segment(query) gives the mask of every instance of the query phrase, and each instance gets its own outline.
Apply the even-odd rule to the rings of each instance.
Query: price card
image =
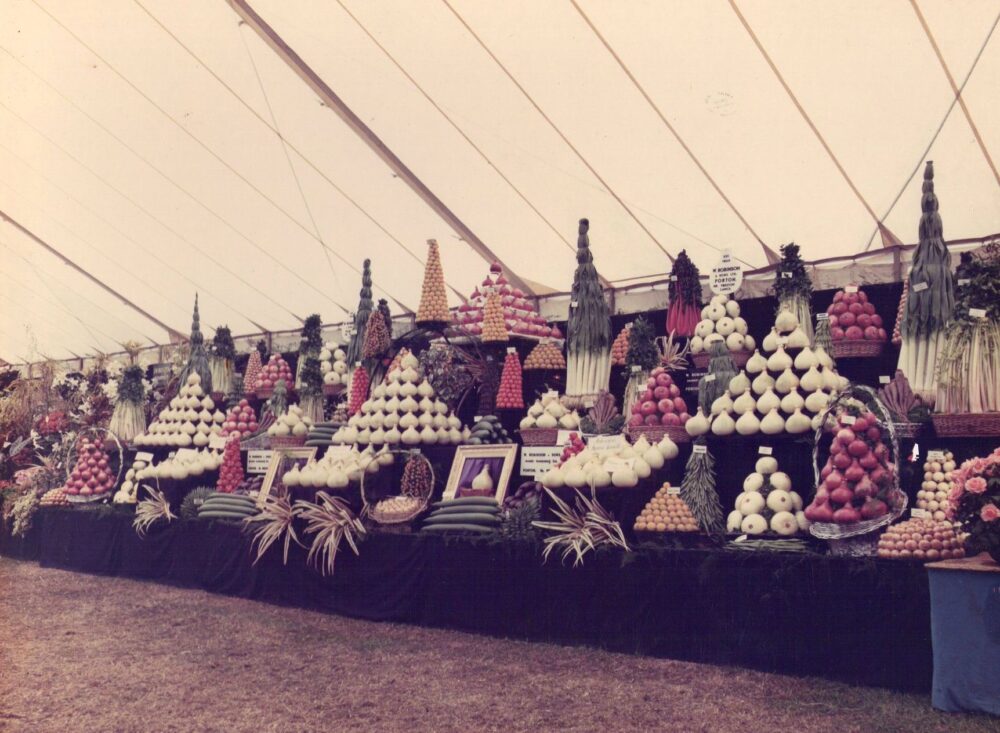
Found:
[[[693,446],[692,451],[693,454],[703,454],[707,453],[707,446],[702,444],[698,444]]]
[[[970,308],[969,313],[970,317],[977,318],[981,319],[986,317],[986,309],[980,308]]]
[[[718,294],[730,294],[736,291],[742,283],[743,277],[743,271],[741,265],[734,260],[731,251],[723,250],[720,260],[712,269],[709,276],[709,287],[712,292]]]
[[[892,381],[889,375],[880,375],[879,378],[879,383],[882,384],[888,384]]]
[[[187,448],[179,448],[175,454],[175,458],[181,460],[190,460],[195,458],[199,456],[197,449]]]
[[[612,457],[605,460],[602,467],[609,473],[613,473],[617,470],[625,468],[630,469],[634,468],[635,459],[631,458],[627,459],[615,457]]]
[[[841,421],[846,425],[853,425],[857,419],[853,416],[849,415],[842,415]]]
[[[672,282],[676,282],[678,277],[674,274],[670,274],[668,277],[668,281]]]
[[[959,279],[958,279],[956,284],[961,287],[961,286],[965,286],[970,284],[970,279],[966,278],[961,278]]]
[[[562,452],[562,448],[558,446],[522,446],[521,451],[520,471],[522,476],[540,478],[550,469],[558,465]]]
[[[912,518],[917,518],[921,519],[924,518],[928,518],[928,514],[927,510],[918,508],[913,508],[909,511]]]
[[[790,279],[793,277],[793,273],[786,271],[782,271],[779,276],[783,279]]]
[[[583,399],[583,406],[588,409],[594,407],[595,403],[595,398],[592,396],[588,396]]]
[[[933,450],[927,452],[927,461],[944,461],[945,457],[944,452],[940,450]]]
[[[667,491],[667,495],[680,495],[680,487],[668,486]]]
[[[135,454],[134,460],[139,461],[144,461],[148,463],[152,461],[154,456],[152,452],[141,451]]]
[[[767,456],[771,456],[773,453],[773,448],[770,446],[759,446],[758,453],[760,455]]]
[[[911,290],[914,292],[921,292],[930,288],[927,282],[913,283]]]
[[[634,374],[641,373],[642,369],[643,368],[639,365],[635,365],[631,366],[631,373]]]
[[[716,375],[714,374],[706,374],[704,378],[705,382],[712,382],[716,380]]]
[[[475,415],[474,418],[474,422],[479,422],[484,419],[482,415]]]
[[[355,368],[358,368],[362,366],[362,362],[360,361],[356,361],[354,365]]]
[[[845,293],[857,293],[858,291],[858,286],[856,285],[849,285],[845,287]]]
[[[591,449],[597,451],[609,451],[618,450],[627,446],[627,441],[623,435],[620,434],[616,435],[597,435],[589,436],[586,440],[587,446]]]
[[[508,347],[506,351],[507,354],[515,354],[518,352],[517,351],[516,347]]]
[[[574,308],[578,307],[578,301],[574,300],[571,300],[569,306],[570,308]]]
[[[217,434],[213,434],[209,436],[209,440],[208,447],[211,449],[224,449],[228,440]]]
[[[272,451],[268,450],[250,450],[247,454],[247,472],[254,474],[263,474],[267,472],[271,459]]]
[[[817,322],[818,321],[828,321],[829,319],[829,314],[825,313],[826,312],[821,312],[816,315]]]

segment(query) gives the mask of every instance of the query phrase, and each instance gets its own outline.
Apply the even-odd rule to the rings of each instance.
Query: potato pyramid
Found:
[[[503,311],[499,294],[494,292],[488,295],[484,309],[482,328],[482,342],[508,342],[507,328],[503,315]]]
[[[417,323],[449,322],[450,318],[438,245],[436,240],[428,240],[428,256],[425,268],[421,297],[416,318]]]

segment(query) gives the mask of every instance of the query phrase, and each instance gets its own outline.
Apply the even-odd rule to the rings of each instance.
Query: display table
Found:
[[[360,546],[360,558],[344,549],[338,557],[335,576],[325,578],[304,563],[306,551],[293,545],[287,566],[282,566],[280,546],[271,549],[257,566],[252,566],[248,540],[237,524],[201,521],[176,521],[139,539],[131,525],[132,513],[106,509],[45,509],[37,514],[33,531],[40,564],[85,572],[138,578],[363,618],[445,627],[493,635],[568,644],[583,644],[613,650],[835,679],[928,693],[932,670],[927,575],[919,564],[874,559],[640,546],[631,554],[610,550],[588,556],[582,568],[541,561],[540,545],[413,534],[373,534]]]
[[[934,563],[927,566],[930,586],[934,669],[933,674],[932,703],[934,707],[944,711],[983,712],[1000,716],[1000,566],[984,553],[976,557]]]

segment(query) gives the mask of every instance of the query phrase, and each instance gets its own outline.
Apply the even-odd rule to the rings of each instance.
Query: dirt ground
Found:
[[[129,580],[87,576],[0,558],[0,731],[282,731],[611,731],[626,730],[751,733],[796,730],[805,733],[836,732],[997,733],[1000,719],[935,713],[929,698],[722,667],[480,637],[458,632],[367,622]]]

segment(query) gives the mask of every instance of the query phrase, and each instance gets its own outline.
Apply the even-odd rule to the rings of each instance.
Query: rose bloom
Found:
[[[985,492],[987,487],[987,483],[985,479],[979,476],[969,478],[965,483],[965,489],[971,493],[977,494],[981,494]]]
[[[954,506],[957,505],[963,495],[963,490],[961,486],[956,484],[952,486],[948,496],[949,503]]]
[[[982,507],[980,514],[981,519],[985,522],[993,522],[1000,518],[1000,509],[995,504],[989,503]]]

